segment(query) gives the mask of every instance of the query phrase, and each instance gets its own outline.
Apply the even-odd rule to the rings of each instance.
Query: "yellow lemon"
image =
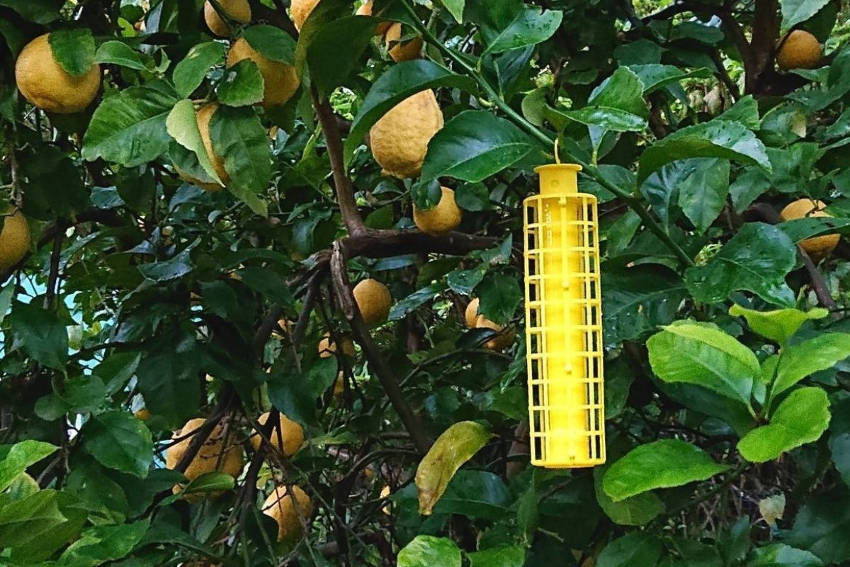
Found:
[[[385,34],[384,40],[390,56],[395,62],[399,62],[411,60],[419,58],[422,50],[423,42],[422,38],[418,37],[407,41],[400,41],[402,36],[402,24],[397,22],[390,25]]]
[[[391,307],[392,299],[389,289],[382,283],[373,279],[365,279],[357,284],[353,290],[354,297],[363,319],[367,325],[372,326],[379,324],[386,321]]]
[[[228,434],[224,422],[219,422],[206,439],[183,473],[186,478],[191,481],[207,473],[218,471],[237,478],[241,472],[244,463],[242,449],[236,442],[235,436],[232,432]],[[193,436],[189,435],[200,428],[205,422],[205,418],[196,418],[190,420],[179,430],[174,433],[173,439],[189,436],[168,448],[166,452],[166,468],[175,469],[181,460],[192,442]],[[174,493],[180,491],[180,486],[175,486]]]
[[[280,430],[274,428],[270,436],[271,445],[276,449],[283,452],[284,456],[288,457],[293,455],[300,449],[304,442],[304,431],[300,424],[291,420],[280,412],[279,420]],[[262,437],[256,432],[251,438],[251,444],[255,451],[260,449],[262,442]],[[266,412],[260,416],[257,421],[261,426],[265,425],[268,421],[270,413]]]
[[[308,522],[313,513],[313,506],[310,498],[303,489],[296,485],[292,485],[288,490],[285,486],[278,486],[264,502],[262,512],[273,519],[278,523],[278,541],[282,541],[297,537],[302,533],[302,522]]]
[[[30,235],[28,222],[25,216],[18,210],[12,214],[4,217],[4,222],[2,230],[0,233],[0,271],[6,271],[20,262],[26,255],[30,247]]]
[[[240,24],[246,24],[250,22],[252,17],[252,12],[248,0],[217,0],[226,15],[232,20]],[[204,5],[204,16],[207,26],[213,34],[219,37],[228,37],[231,31],[226,21],[222,19],[210,1],[207,0]]]
[[[87,108],[96,97],[101,85],[101,72],[99,64],[93,64],[89,71],[82,76],[76,77],[66,72],[54,58],[49,42],[49,34],[43,34],[26,45],[19,55],[15,67],[15,75],[18,88],[25,98],[35,106],[45,111],[60,114],[66,114],[80,112]]]
[[[462,220],[462,211],[456,204],[454,191],[445,187],[441,188],[442,193],[441,198],[437,205],[430,209],[426,210],[420,210],[414,205],[413,218],[416,225],[421,231],[434,235],[444,234],[457,228]]]
[[[257,65],[264,80],[264,94],[263,105],[268,108],[285,104],[290,100],[300,86],[300,80],[294,67],[286,63],[272,60],[267,58],[254,49],[244,38],[239,38],[232,46],[227,57],[227,66],[232,67],[242,60],[250,59]]]
[[[444,123],[443,116],[433,91],[425,90],[408,97],[386,113],[370,130],[370,145],[374,158],[383,169],[385,174],[400,178],[416,177],[420,173],[427,151],[429,143],[435,134],[442,128]]]
[[[325,334],[318,344],[318,350],[320,358],[331,358],[337,351],[337,342],[341,343],[342,347],[342,351],[345,356],[351,357],[355,357],[355,350],[353,342],[351,338],[345,335],[338,337],[338,341],[333,341],[329,334]]]
[[[816,67],[822,58],[822,46],[814,35],[804,30],[795,30],[788,35],[781,45],[776,58],[778,65],[784,70],[803,68],[804,69]]]
[[[303,25],[320,0],[292,0],[290,10],[291,14],[291,18],[297,30],[300,32]]]
[[[810,217],[830,217],[832,216],[822,210],[827,206],[821,201],[814,201],[810,199],[804,198],[795,201],[786,206],[780,213],[781,218],[785,221]],[[831,253],[836,247],[840,240],[840,234],[826,234],[802,240],[799,244],[811,257],[817,260],[822,258]]]

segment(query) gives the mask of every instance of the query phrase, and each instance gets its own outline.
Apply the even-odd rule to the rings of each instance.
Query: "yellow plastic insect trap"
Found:
[[[603,359],[597,211],[597,199],[592,195],[579,193],[577,179],[581,166],[557,163],[536,168],[540,178],[540,194],[524,200],[526,325],[529,408],[532,464],[549,468],[583,468],[605,463],[603,372]]]

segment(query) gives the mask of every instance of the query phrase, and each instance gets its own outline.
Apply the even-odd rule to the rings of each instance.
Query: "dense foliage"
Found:
[[[291,565],[532,567],[558,565],[613,567],[850,565],[850,328],[847,310],[850,248],[838,236],[850,226],[850,78],[850,15],[839,0],[373,0],[292,0],[0,0],[0,180],[4,212],[0,246],[0,564],[14,566]],[[600,200],[608,463],[593,470],[549,470],[529,466],[522,268],[522,201],[538,191],[534,167],[556,160],[582,164],[580,187]]]

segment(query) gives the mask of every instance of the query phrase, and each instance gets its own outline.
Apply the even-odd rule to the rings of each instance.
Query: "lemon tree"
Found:
[[[850,251],[845,238],[850,228],[850,7],[840,0],[0,0],[0,566],[201,566],[740,567],[818,567],[850,563]],[[593,470],[545,470],[530,467],[523,270],[523,199],[538,192],[535,167],[557,161],[581,165],[580,188],[599,199],[608,463]]]

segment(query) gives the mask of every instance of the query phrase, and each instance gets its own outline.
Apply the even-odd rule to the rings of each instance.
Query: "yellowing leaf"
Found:
[[[483,425],[470,421],[455,423],[439,437],[420,463],[416,472],[415,481],[418,491],[420,514],[430,515],[458,469],[486,444],[492,435]]]

